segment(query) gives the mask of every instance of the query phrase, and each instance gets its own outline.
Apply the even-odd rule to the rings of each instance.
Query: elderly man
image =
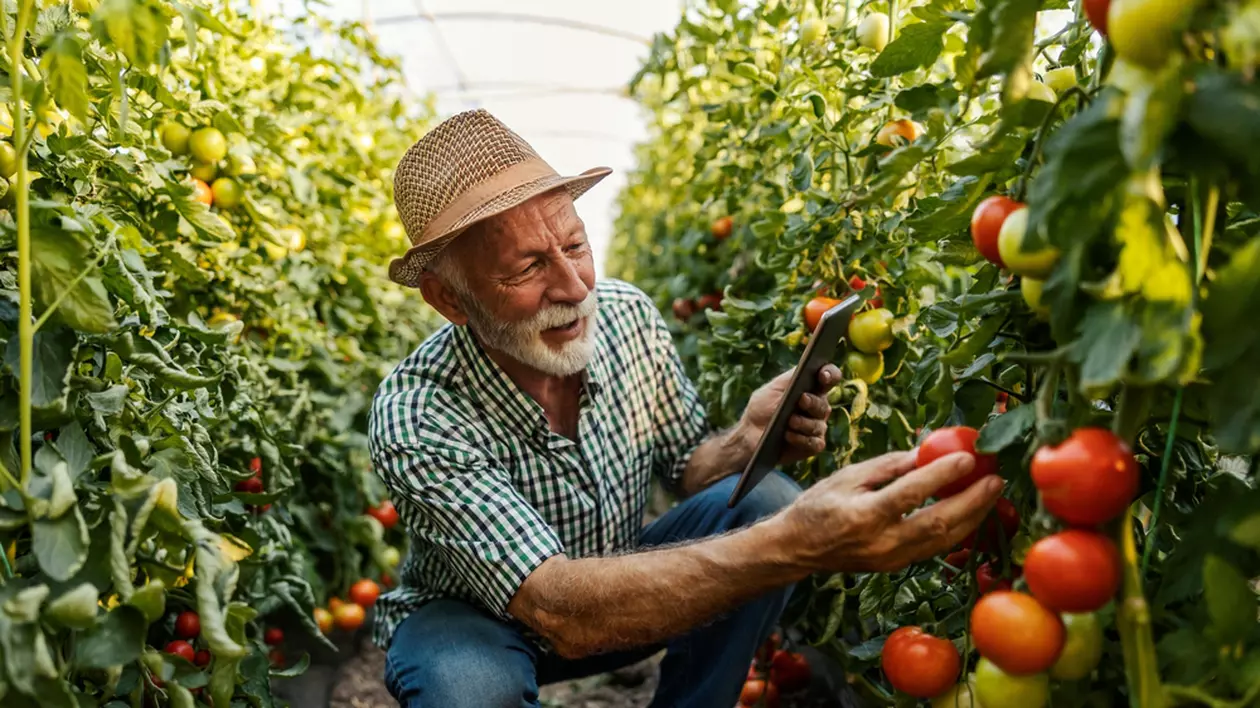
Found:
[[[782,472],[767,478],[731,510],[727,506],[735,481],[787,388],[786,373],[756,391],[735,428],[715,432],[679,361],[663,318],[644,294],[624,282],[596,281],[591,250],[573,201],[610,172],[605,167],[568,177],[558,175],[521,138],[483,110],[451,117],[415,144],[398,164],[394,199],[413,247],[390,266],[393,280],[416,288],[449,322],[387,376],[373,402],[370,431],[373,462],[392,494],[413,543],[397,588],[380,598],[375,639],[389,651],[385,678],[392,694],[407,708],[497,708],[538,706],[538,685],[613,669],[666,649],[654,706],[728,708],[735,703],[750,659],[777,621],[794,584],[814,572],[889,571],[941,553],[976,528],[1000,492],[1001,480],[985,477],[959,496],[919,509],[939,486],[970,472],[972,457],[956,454],[915,471],[912,453],[891,454],[842,470],[804,493]],[[822,451],[830,411],[824,395],[810,393],[798,401],[785,439],[788,463]],[[645,528],[643,518],[653,476],[684,499]],[[839,382],[840,371],[830,365],[820,373],[820,393]]]

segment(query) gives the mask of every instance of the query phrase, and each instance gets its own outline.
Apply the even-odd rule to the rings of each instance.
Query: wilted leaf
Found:
[[[64,581],[72,577],[85,563],[89,544],[88,531],[80,510],[76,505],[71,513],[65,514],[54,520],[46,519],[32,521],[32,549],[42,570],[55,580]]]
[[[143,615],[139,610],[128,605],[121,605],[99,618],[94,627],[82,633],[75,645],[74,664],[83,669],[106,669],[128,663],[139,657],[143,649],[147,624]]]

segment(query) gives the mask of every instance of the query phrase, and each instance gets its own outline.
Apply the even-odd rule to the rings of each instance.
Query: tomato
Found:
[[[18,166],[18,154],[14,146],[7,142],[0,142],[0,177],[7,179],[12,177],[16,174]]]
[[[348,593],[351,601],[352,602],[366,609],[372,606],[376,601],[380,594],[380,587],[375,581],[368,579],[361,579],[352,585]]]
[[[963,478],[942,487],[935,493],[938,498],[943,499],[957,494],[969,488],[975,481],[998,472],[998,465],[996,456],[975,453],[975,444],[979,434],[976,429],[966,426],[943,427],[931,432],[919,445],[916,462],[916,467],[923,467],[940,458],[955,452],[966,452],[972,455],[976,461],[973,471]]]
[[[811,18],[803,22],[801,26],[801,41],[807,45],[813,45],[825,38],[827,30],[827,25],[824,20],[817,18]]]
[[[285,654],[279,649],[272,649],[268,654],[269,661],[272,667],[278,668],[284,666],[285,662]]]
[[[1048,71],[1045,76],[1045,84],[1053,91],[1057,94],[1061,93],[1070,88],[1077,85],[1077,77],[1074,67],[1060,67]],[[1089,2],[1087,0],[1086,7],[1088,10]]]
[[[1166,62],[1168,55],[1176,49],[1179,41],[1179,33],[1190,23],[1197,4],[1196,0],[1112,0],[1107,11],[1107,35],[1113,49],[1118,57],[1152,69],[1158,69]]]
[[[758,650],[755,655],[754,660],[767,665],[771,660],[775,651],[781,647],[782,637],[778,632],[774,632],[767,639]]]
[[[191,133],[188,128],[178,122],[171,122],[163,125],[159,131],[159,137],[164,147],[174,155],[182,155],[188,152]]]
[[[1100,608],[1113,598],[1120,587],[1121,577],[1121,559],[1115,544],[1107,537],[1096,532],[1078,529],[1071,529],[1040,539],[1025,554],[1024,571],[1030,592],[1047,607],[1057,612],[1091,612]]]
[[[1108,11],[1111,4],[1111,0],[1084,0],[1084,12],[1089,21],[1102,36],[1107,36],[1107,29]]]
[[[203,127],[193,132],[189,138],[188,147],[194,159],[203,163],[216,163],[227,155],[227,143],[223,134],[217,129],[213,127]]]
[[[875,293],[873,297],[867,303],[873,308],[878,309],[883,307],[884,303],[879,286],[876,286]]]
[[[193,639],[200,635],[201,628],[199,616],[196,612],[190,611],[183,611],[175,619],[174,629],[176,636],[182,639]]]
[[[884,372],[884,362],[882,353],[866,354],[859,351],[851,351],[846,354],[845,364],[852,374],[869,385],[877,382],[882,376]]]
[[[1054,90],[1045,84],[1035,80],[1031,80],[1028,89],[1026,96],[1027,99],[1040,101],[1052,104],[1057,101],[1057,96]]]
[[[1066,640],[1059,658],[1050,670],[1050,677],[1059,680],[1078,680],[1088,677],[1098,665],[1101,659],[1103,650],[1103,634],[1102,627],[1096,615],[1092,613],[1082,614],[1062,614],[1061,618],[1066,628]]]
[[[211,653],[207,650],[202,649],[196,652],[194,656],[194,664],[199,667],[204,667],[209,665],[212,659]]]
[[[252,457],[249,463],[249,471],[254,474],[255,477],[260,477],[262,472],[262,462],[260,457]]]
[[[1050,245],[1035,251],[1025,251],[1025,240],[1027,235],[1028,211],[1026,207],[1015,210],[1009,214],[1003,223],[998,236],[998,248],[1001,259],[1007,268],[1017,275],[1031,277],[1043,280],[1049,276],[1060,256],[1059,250]]]
[[[337,627],[344,631],[353,632],[361,627],[365,619],[366,613],[364,608],[358,604],[350,603],[345,603],[332,610],[334,621]]]
[[[231,209],[239,206],[243,198],[243,191],[238,182],[230,177],[221,177],[213,181],[211,187],[213,194],[213,201],[220,209]]]
[[[330,612],[335,613],[338,608],[346,604],[343,600],[338,597],[334,596],[328,600],[327,605]]]
[[[974,677],[968,677],[967,683],[957,684],[947,691],[931,700],[931,708],[984,708],[975,696]]]
[[[1093,526],[1109,521],[1125,511],[1137,492],[1139,481],[1138,465],[1128,445],[1109,430],[1098,428],[1079,428],[1057,446],[1044,446],[1037,450],[1030,465],[1030,474],[1041,495],[1043,504],[1050,513],[1069,524],[1080,526]]]
[[[1005,672],[991,661],[983,658],[977,664],[975,675],[975,696],[984,708],[1041,708],[1046,705],[1049,695],[1049,677],[1042,673],[1026,676],[1011,675]]]
[[[966,548],[954,551],[945,556],[944,562],[954,568],[961,570],[965,569],[970,560],[972,550]],[[946,580],[952,580],[955,576],[954,571],[944,570],[943,575]]]
[[[164,649],[164,653],[175,655],[180,657],[191,663],[195,661],[195,651],[190,643],[181,639],[169,642]]]
[[[252,157],[246,154],[239,154],[233,153],[228,156],[225,171],[230,176],[238,176],[255,174],[257,170],[256,165]]]
[[[1065,641],[1065,628],[1058,617],[1030,595],[1008,591],[996,591],[980,598],[973,608],[970,618],[970,627],[973,641],[978,652],[1007,673],[1018,675],[1034,674],[1047,670],[1057,659]]]
[[[400,551],[396,548],[391,546],[382,551],[381,561],[387,568],[392,569],[397,567],[401,560],[401,556]]]
[[[891,346],[894,340],[892,329],[893,315],[888,309],[879,308],[859,313],[853,317],[848,328],[848,339],[850,344],[859,351],[869,354],[874,354],[887,349]]]
[[[888,43],[890,38],[890,20],[887,14],[880,12],[873,12],[866,15],[857,26],[856,33],[859,46],[881,52]]]
[[[697,304],[700,310],[706,310],[711,309],[720,311],[723,298],[723,293],[711,293],[702,296],[698,299]]]
[[[983,256],[1000,267],[1005,267],[998,248],[998,238],[1001,228],[1007,217],[1013,212],[1025,206],[1021,203],[1003,195],[996,195],[987,198],[980,203],[973,212],[970,226],[973,243]]]
[[[978,594],[982,596],[995,591],[1008,591],[1013,588],[1010,580],[1000,577],[1000,571],[990,562],[986,562],[979,565],[976,571],[976,582]]]
[[[264,493],[264,485],[262,480],[257,477],[251,477],[236,483],[234,490],[238,492],[255,494]]]
[[[768,708],[777,708],[779,704],[778,688],[774,683],[760,679],[746,680],[740,695],[740,705],[749,708],[756,706]]]
[[[1044,305],[1042,300],[1044,285],[1044,281],[1028,277],[1022,277],[1020,285],[1022,297],[1029,308],[1038,318],[1043,319],[1048,318],[1050,311],[1048,307]]]
[[[729,237],[733,231],[733,218],[729,216],[724,216],[715,220],[711,226],[711,234],[717,241],[722,241]]]
[[[376,519],[386,529],[392,529],[398,522],[399,516],[391,500],[385,499],[378,507],[370,507],[366,513]]]
[[[746,675],[746,680],[756,679],[760,677],[755,661],[750,663],[748,671]]]
[[[977,531],[970,534],[963,540],[962,545],[967,548],[975,548],[980,551],[995,553],[1001,551],[1003,544],[1001,537],[1005,536],[1005,545],[1008,549],[1011,541],[1019,531],[1020,525],[1020,517],[1017,509],[1010,501],[1004,498],[999,498],[995,504],[993,514],[983,521]]]
[[[945,692],[957,681],[961,668],[961,658],[956,647],[948,640],[924,633],[917,627],[903,627],[894,631],[886,641],[882,653],[882,667],[891,685],[898,691],[919,698],[932,698]]]
[[[922,132],[915,123],[907,119],[899,119],[885,124],[878,132],[876,138],[876,143],[889,147],[894,147],[913,142]]]
[[[218,173],[217,165],[213,163],[204,163],[194,162],[193,167],[189,169],[189,174],[194,177],[208,183],[213,181],[216,177]]]
[[[696,303],[694,299],[678,298],[673,301],[672,307],[675,318],[683,322],[689,321],[696,311]]]
[[[853,275],[848,282],[849,287],[855,292],[864,290],[867,284],[863,278],[857,275]]]
[[[210,186],[203,181],[194,177],[192,181],[194,189],[194,199],[202,203],[207,206],[213,205],[214,194]]]
[[[283,630],[277,627],[270,627],[265,630],[264,635],[264,643],[274,646],[283,643],[284,639],[284,634]]]
[[[793,691],[804,687],[809,684],[811,676],[811,669],[807,659],[800,653],[779,650],[774,653],[771,662],[770,681],[785,691]]]
[[[803,313],[804,322],[807,329],[811,332],[816,330],[824,314],[833,307],[839,304],[841,300],[832,298],[819,296],[812,299],[806,304]]]

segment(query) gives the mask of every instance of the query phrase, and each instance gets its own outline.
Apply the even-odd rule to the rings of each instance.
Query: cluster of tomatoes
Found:
[[[326,607],[318,607],[313,610],[313,618],[320,631],[327,636],[335,628],[347,632],[354,632],[362,626],[365,620],[367,611],[375,604],[381,592],[381,585],[369,578],[361,578],[350,586],[347,595],[349,603],[336,596],[330,598]],[[391,501],[385,500],[378,505],[368,508],[365,513],[376,520],[387,530],[396,526],[399,521],[398,512]],[[400,560],[400,552],[392,546],[384,551],[386,565],[391,569],[397,566]],[[382,581],[388,586],[393,580],[387,575],[382,575]]]
[[[262,476],[262,463],[261,458],[255,457],[250,460],[249,466],[252,476],[238,482],[233,486],[236,492],[251,494],[262,494],[266,490]],[[268,511],[271,507],[270,502],[259,506],[249,505],[247,506],[256,513],[262,513]]]
[[[219,164],[228,154],[227,140],[221,131],[209,125],[192,130],[178,122],[168,122],[159,129],[159,138],[166,149],[176,156],[191,155],[193,162],[188,174],[194,189],[194,198],[209,207],[215,205],[222,209],[231,209],[240,205],[244,195],[240,183],[234,178],[255,172],[252,158],[233,155],[224,166],[225,176],[218,176],[220,171]]]
[[[783,649],[781,634],[776,632],[759,648],[751,663],[740,696],[737,708],[779,708],[780,692],[789,693],[803,689],[810,683],[812,673],[807,658],[801,654]]]
[[[853,376],[872,385],[884,375],[883,352],[894,343],[892,327],[894,316],[891,311],[883,307],[883,299],[877,286],[874,294],[866,303],[870,308],[854,316],[848,325],[847,340],[852,348],[846,354],[845,365]],[[825,313],[843,301],[820,294],[808,301],[803,310],[803,318],[806,329],[810,332],[815,331]],[[855,274],[847,283],[852,292],[863,292],[867,287],[866,280]]]
[[[936,706],[973,704],[987,708],[1038,708],[1048,701],[1050,680],[1077,680],[1089,677],[1101,659],[1103,638],[1097,612],[1115,597],[1121,584],[1122,561],[1115,543],[1097,529],[1125,512],[1138,490],[1138,465],[1126,443],[1107,429],[1079,428],[1059,444],[1043,446],[1033,456],[1029,471],[1044,508],[1065,526],[1063,530],[1036,541],[1024,555],[1021,579],[1017,568],[1003,576],[999,566],[987,562],[976,568],[975,581],[979,597],[970,613],[970,639],[981,657],[970,680],[958,685],[963,660],[954,643],[911,626],[897,629],[885,642],[881,663],[892,687],[911,696],[933,700]],[[941,489],[935,496],[944,498],[960,492],[982,477],[997,472],[996,457],[975,452],[976,430],[958,426],[934,431],[919,445],[918,466],[960,450],[976,456],[975,472]],[[945,562],[955,568],[972,565],[973,553],[1002,553],[1021,525],[1013,504],[1001,499],[995,510],[998,523],[965,540],[962,548],[946,557]],[[1027,593],[1014,588],[1014,584],[1026,585]]]
[[[1050,246],[1031,248],[1027,241],[1028,210],[1026,205],[1007,196],[995,195],[985,199],[974,210],[971,221],[971,233],[974,245],[987,260],[1020,276],[1020,287],[1023,298],[1030,309],[1039,317],[1048,317],[1049,311],[1042,301],[1044,282],[1061,256],[1058,250]]]
[[[722,292],[710,292],[695,299],[689,298],[676,298],[672,304],[672,309],[675,316],[680,322],[688,322],[696,314],[710,309],[720,311],[723,298]],[[717,242],[725,241],[733,233],[734,221],[731,216],[722,216],[711,224],[710,233]]]

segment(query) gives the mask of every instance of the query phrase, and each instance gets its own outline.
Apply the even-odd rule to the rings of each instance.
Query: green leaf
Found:
[[[986,51],[981,55],[977,78],[983,78],[1009,72],[1030,58],[1033,46],[1037,14],[1041,0],[998,0],[993,3],[985,3],[985,10],[992,23],[991,34],[986,38]]]
[[[41,60],[40,65],[49,89],[57,103],[81,121],[87,121],[89,108],[87,72],[82,60],[82,46],[73,32],[64,31],[58,33],[47,48]]]
[[[1186,122],[1202,139],[1215,146],[1227,161],[1243,166],[1254,176],[1260,174],[1260,85],[1245,79],[1238,73],[1203,65],[1195,81],[1194,90],[1189,92],[1186,98]]]
[[[56,580],[65,581],[72,577],[86,562],[89,543],[88,530],[80,510],[76,505],[71,513],[67,513],[54,520],[46,519],[38,519],[32,522],[32,549],[41,569],[50,577]]]
[[[953,26],[953,22],[940,21],[911,24],[902,28],[897,38],[887,45],[870,67],[871,75],[878,77],[891,77],[931,65],[940,55],[944,46],[944,33]]]
[[[797,154],[791,176],[792,187],[799,192],[803,192],[808,190],[812,184],[814,167],[812,151],[807,148]]]
[[[1255,395],[1257,376],[1254,362],[1260,359],[1260,328],[1255,327],[1254,314],[1260,311],[1260,280],[1254,276],[1260,272],[1260,237],[1254,237],[1235,252],[1226,266],[1219,268],[1202,306],[1202,330],[1205,349],[1203,362],[1213,383],[1207,394],[1215,425],[1214,435],[1222,450],[1242,454],[1260,453],[1260,400]]]
[[[64,626],[74,629],[86,629],[94,624],[97,616],[99,590],[90,583],[83,583],[63,593],[48,604],[44,616]]]
[[[1072,359],[1081,364],[1081,389],[1086,392],[1107,390],[1121,379],[1141,340],[1142,333],[1119,302],[1099,303],[1088,310],[1079,327],[1080,336],[1072,352]]]
[[[981,430],[975,446],[978,452],[993,454],[997,453],[1022,439],[1035,425],[1035,407],[1031,405],[1017,405],[989,421]]]
[[[229,241],[235,239],[236,235],[231,226],[201,202],[197,201],[192,195],[192,187],[182,185],[167,191],[176,210],[200,234],[219,242]]]
[[[66,394],[72,365],[77,348],[77,339],[72,331],[63,327],[50,327],[39,331],[34,335],[32,353],[32,404],[38,407],[47,407],[63,399]],[[16,377],[20,369],[20,349],[18,337],[14,337],[9,340],[5,353],[5,362]]]
[[[143,614],[137,609],[128,605],[120,605],[96,621],[95,626],[83,633],[75,644],[74,664],[80,668],[89,669],[107,669],[126,664],[138,658],[143,650],[147,625]]]
[[[1255,513],[1242,520],[1233,527],[1229,534],[1230,539],[1236,543],[1260,550],[1260,513]]]
[[[133,64],[146,67],[154,62],[168,38],[168,19],[153,0],[104,0],[93,15],[93,30],[102,43],[115,47]]]
[[[84,394],[84,398],[93,410],[103,415],[114,415],[122,412],[124,403],[129,392],[129,387],[121,383],[99,392],[92,392]]]
[[[32,275],[36,299],[44,309],[49,307],[68,291],[55,314],[57,318],[72,328],[82,332],[103,333],[116,327],[113,309],[101,279],[95,275],[85,276],[71,291],[71,286],[92,264],[84,247],[74,235],[58,229],[40,228],[32,236]]]
[[[77,480],[88,468],[95,455],[95,451],[83,431],[82,427],[77,421],[62,429],[55,443],[56,448],[67,462],[71,478]]]
[[[1121,121],[1121,147],[1126,160],[1135,171],[1146,171],[1156,164],[1166,140],[1180,120],[1185,78],[1178,62],[1174,62],[1151,81],[1142,82],[1129,93]]]
[[[1217,555],[1209,553],[1203,560],[1204,601],[1217,636],[1222,643],[1230,643],[1241,640],[1250,634],[1256,622],[1257,612],[1257,595],[1250,587],[1247,579],[1233,564]]]

